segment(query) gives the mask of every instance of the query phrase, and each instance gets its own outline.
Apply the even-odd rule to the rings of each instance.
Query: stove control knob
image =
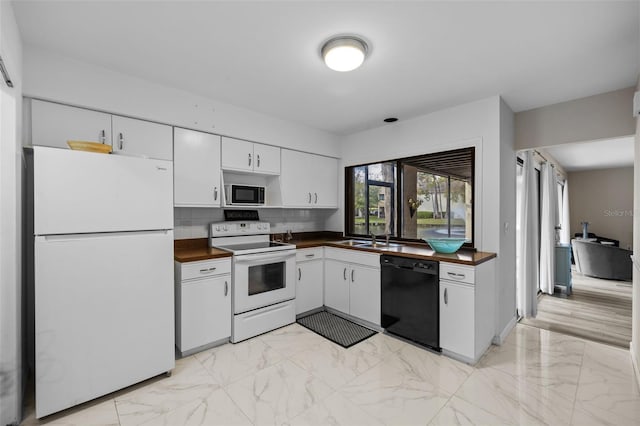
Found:
[[[257,228],[258,230],[262,229],[262,224],[257,224]]]
[[[228,226],[226,225],[224,225],[223,228],[224,231],[228,231]]]
[[[219,225],[217,226],[216,226],[215,230],[217,231],[221,231],[219,230],[221,229]]]

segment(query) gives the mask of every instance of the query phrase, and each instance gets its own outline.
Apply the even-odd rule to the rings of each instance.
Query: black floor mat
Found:
[[[378,333],[375,331],[359,325],[326,311],[322,311],[298,319],[297,323],[322,336],[346,348],[348,348]]]

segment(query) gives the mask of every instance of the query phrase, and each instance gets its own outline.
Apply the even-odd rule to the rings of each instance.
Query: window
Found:
[[[432,237],[465,237],[468,245],[473,246],[473,179],[475,151],[473,147],[459,150],[450,151],[346,168],[346,234],[353,236],[361,236],[389,234],[401,240],[420,240]]]
[[[347,192],[350,194],[349,199],[349,224],[347,228],[352,235],[368,235],[372,234],[379,235],[388,233],[393,234],[394,224],[394,213],[395,207],[393,203],[396,178],[396,165],[393,161],[348,168]]]

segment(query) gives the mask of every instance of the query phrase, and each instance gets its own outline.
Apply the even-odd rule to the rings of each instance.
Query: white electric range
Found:
[[[295,279],[296,249],[295,245],[270,241],[270,224],[265,221],[229,221],[210,224],[209,246],[233,253],[232,262],[232,329],[231,342],[235,343],[295,322]]]

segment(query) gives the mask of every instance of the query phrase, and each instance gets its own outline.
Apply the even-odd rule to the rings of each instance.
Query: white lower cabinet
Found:
[[[350,272],[351,282],[349,288],[349,314],[377,325],[381,325],[381,299],[380,276],[380,269],[362,266],[352,265]]]
[[[296,257],[297,264],[296,279],[296,314],[300,314],[323,306],[324,293],[323,288],[323,247],[297,250]]]
[[[465,356],[472,357],[474,350],[474,289],[472,285],[466,285],[440,280],[440,346],[444,349]]]
[[[440,305],[440,346],[445,354],[469,363],[474,364],[478,361],[491,344],[494,334],[494,300],[495,262],[491,260],[474,267],[440,262],[440,287],[439,291]]]
[[[343,262],[330,259],[325,259],[325,268],[324,272],[325,280],[325,289],[324,302],[325,306],[329,307],[341,312],[349,314],[349,281],[347,277],[348,273],[349,265]]]
[[[182,354],[195,352],[199,348],[231,337],[231,259],[226,259],[183,263],[175,262],[176,274],[175,294],[176,312],[176,345]]]
[[[364,320],[380,326],[381,299],[379,255],[358,251],[330,248],[325,248],[325,305],[336,310]]]

